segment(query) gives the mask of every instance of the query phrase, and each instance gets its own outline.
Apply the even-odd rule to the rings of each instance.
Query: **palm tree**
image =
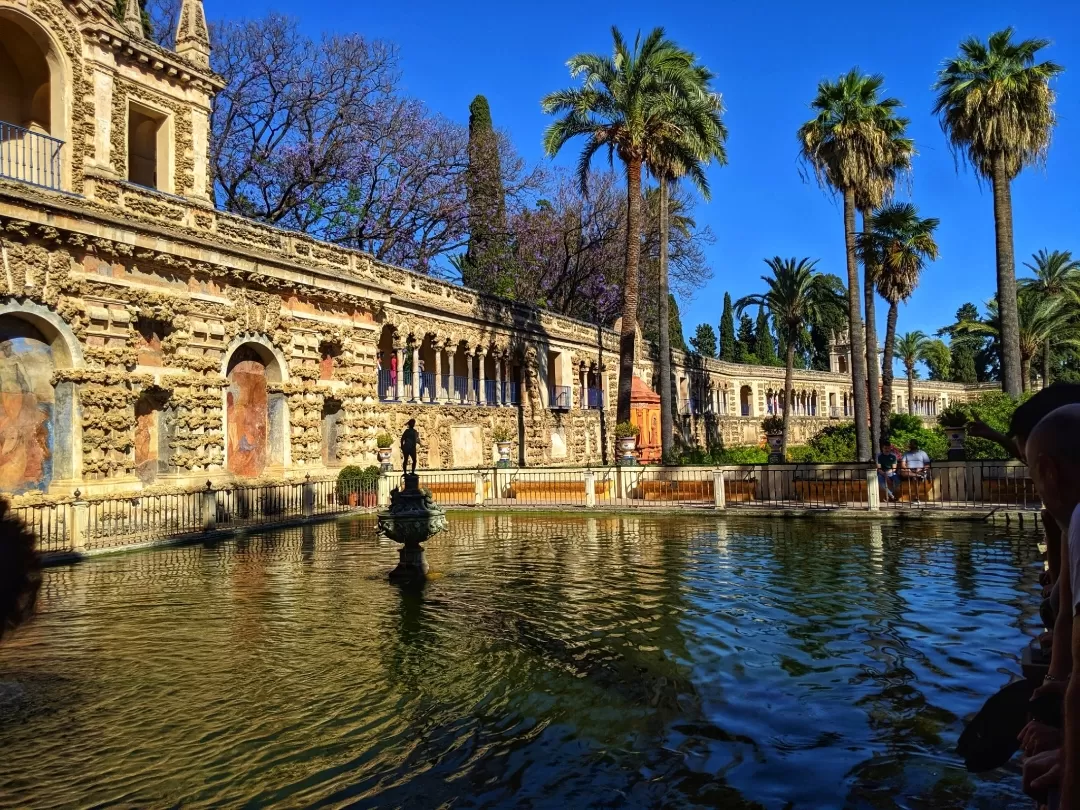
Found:
[[[914,142],[905,136],[909,119],[892,116],[883,120],[882,124],[889,133],[892,154],[887,164],[880,166],[877,181],[866,185],[856,197],[856,204],[862,219],[864,238],[870,231],[870,214],[891,199],[900,176],[909,173],[911,168],[911,159],[914,154]],[[883,432],[881,410],[881,368],[878,353],[875,300],[877,267],[872,255],[863,254],[862,258],[864,267],[863,288],[865,307],[865,321],[868,395],[872,456],[875,460],[880,453]]]
[[[1018,331],[1022,387],[1024,393],[1030,389],[1032,360],[1052,337],[1055,345],[1072,348],[1080,348],[1080,328],[1073,316],[1072,309],[1063,298],[1049,298],[1036,289],[1018,289]],[[954,327],[957,332],[990,335],[1000,339],[1002,331],[1001,311],[997,300],[991,300],[987,305],[987,318],[981,322],[965,322]]]
[[[1044,249],[1033,255],[1034,264],[1026,262],[1023,264],[1034,273],[1034,278],[1024,278],[1019,281],[1021,294],[1025,291],[1030,291],[1052,299],[1061,299],[1075,303],[1080,302],[1080,261],[1074,260],[1070,251],[1054,251],[1049,253]],[[1053,340],[1053,335],[1047,337],[1043,347],[1043,386],[1050,386],[1051,366],[1051,352]]]
[[[895,111],[901,104],[895,99],[878,97],[884,79],[879,76],[865,76],[854,69],[835,81],[823,81],[818,85],[817,94],[811,105],[816,115],[798,129],[802,160],[812,168],[820,184],[842,194],[847,268],[849,336],[858,461],[870,460],[871,448],[867,402],[867,360],[856,256],[855,213],[858,199],[872,200],[874,190],[881,182],[883,167],[891,166],[895,158]]]
[[[647,145],[646,166],[658,180],[659,212],[659,304],[658,319],[660,366],[661,434],[662,453],[666,456],[672,451],[674,440],[673,422],[671,354],[669,324],[668,269],[668,246],[670,207],[670,188],[681,176],[688,176],[706,201],[710,198],[710,190],[703,166],[715,161],[721,165],[727,164],[724,144],[728,133],[720,117],[723,110],[720,96],[708,90],[714,74],[698,64],[699,92],[693,99],[671,94],[670,119],[678,125],[661,133]]]
[[[869,219],[869,234],[864,232],[858,244],[865,260],[876,267],[877,292],[889,303],[882,367],[882,387],[880,427],[882,444],[887,440],[889,416],[891,411],[893,382],[893,362],[899,303],[908,299],[915,289],[926,263],[938,259],[938,248],[933,235],[940,221],[935,218],[919,218],[917,207],[910,203],[898,203],[877,210]]]
[[[1001,372],[1004,392],[1016,398],[1027,385],[1021,370],[1018,303],[1015,276],[1010,182],[1027,166],[1044,161],[1055,121],[1053,109],[1054,95],[1048,83],[1064,69],[1051,61],[1036,63],[1036,54],[1050,43],[1044,39],[1029,39],[1014,43],[1012,27],[991,34],[987,43],[972,37],[960,43],[960,54],[944,63],[933,89],[939,91],[934,109],[955,153],[960,153],[978,174],[991,182],[994,200],[998,300],[1001,306]]]
[[[765,261],[772,272],[772,276],[761,276],[768,288],[767,292],[742,297],[734,305],[739,316],[750,306],[765,307],[785,348],[785,387],[782,446],[781,453],[786,455],[793,386],[793,374],[796,345],[801,341],[810,324],[835,317],[843,311],[844,304],[842,295],[838,293],[829,278],[815,270],[816,260],[774,257]]]
[[[914,331],[900,335],[896,341],[896,352],[905,367],[907,379],[907,386],[908,414],[914,414],[914,381],[916,374],[916,364],[925,358],[930,341],[922,331]]]
[[[643,40],[637,37],[631,50],[617,28],[613,27],[613,55],[579,54],[567,61],[572,77],[583,77],[583,86],[552,92],[541,101],[544,112],[561,116],[549,126],[544,135],[544,149],[552,157],[570,140],[581,135],[587,139],[578,161],[578,174],[584,191],[592,157],[605,146],[610,156],[617,154],[625,166],[627,182],[627,205],[625,269],[621,331],[617,419],[624,422],[630,419],[630,397],[633,374],[635,331],[638,320],[639,275],[641,231],[641,173],[652,144],[679,127],[679,119],[671,114],[679,99],[696,99],[701,91],[701,73],[693,55],[664,37],[663,29],[656,28]]]

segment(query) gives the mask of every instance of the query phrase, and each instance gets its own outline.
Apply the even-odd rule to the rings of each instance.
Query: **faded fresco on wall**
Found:
[[[226,430],[228,443],[227,471],[243,477],[257,477],[262,473],[267,464],[268,402],[266,368],[261,359],[252,351],[241,348],[234,357],[232,368],[228,374]]]
[[[32,326],[10,319],[0,322],[0,491],[13,494],[46,489],[52,476],[53,450],[52,416],[54,407],[54,392],[51,382],[53,367],[51,349],[42,336]]]
[[[453,466],[458,468],[471,467],[479,467],[486,464],[483,446],[483,431],[481,425],[455,425],[450,428],[452,447]]]
[[[340,427],[342,416],[341,402],[334,400],[325,400],[322,415],[322,458],[324,466],[335,466],[339,464],[338,448]]]
[[[152,482],[156,478],[157,471],[159,438],[158,433],[158,412],[153,408],[153,404],[144,398],[139,400],[135,406],[136,425],[135,430],[135,472],[138,478],[144,483]]]

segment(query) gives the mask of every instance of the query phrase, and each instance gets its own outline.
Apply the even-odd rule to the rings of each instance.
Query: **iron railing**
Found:
[[[586,389],[586,401],[588,409],[594,409],[598,410],[603,409],[604,405],[603,398],[603,392],[602,388],[590,387]]]
[[[554,410],[569,410],[571,403],[571,386],[556,385],[551,387],[550,392],[550,408]]]
[[[884,475],[868,464],[771,464],[686,467],[644,466],[546,469],[483,467],[478,469],[419,471],[420,485],[430,490],[436,502],[444,506],[626,508],[673,507],[814,510],[920,509],[975,510],[989,513],[1039,509],[1040,502],[1025,467],[1013,461],[937,462],[922,471],[905,476]],[[379,480],[339,481],[334,477],[246,485],[242,484],[190,491],[146,492],[82,499],[78,496],[14,506],[13,511],[38,537],[42,552],[88,551],[126,547],[169,538],[197,537],[208,531],[273,524],[293,519],[376,507]],[[401,486],[401,479],[392,479],[388,485]]]
[[[48,135],[0,121],[0,176],[51,189],[60,190],[62,178],[62,150],[64,142]]]

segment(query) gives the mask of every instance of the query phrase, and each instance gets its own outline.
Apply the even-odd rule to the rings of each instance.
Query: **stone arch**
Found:
[[[0,120],[23,129],[26,133],[8,129],[2,135],[7,157],[17,152],[21,155],[18,165],[0,165],[0,174],[40,185],[70,188],[73,140],[71,130],[72,73],[68,58],[54,28],[27,8],[0,5]]]
[[[82,354],[77,340],[68,325],[53,312],[35,303],[9,301],[0,306],[0,441],[8,450],[0,461],[0,491],[11,493],[48,489],[56,482],[77,480],[81,472],[81,421],[75,383],[68,381],[53,383],[53,371],[82,366]]]
[[[288,366],[282,353],[268,338],[260,334],[246,334],[237,337],[230,344],[223,359],[222,372],[230,384],[223,392],[223,406],[225,433],[225,466],[227,471],[239,477],[259,477],[269,468],[284,468],[290,461],[289,418],[287,403],[279,384],[288,380]]]
[[[740,414],[745,417],[750,417],[754,416],[754,401],[753,390],[750,385],[741,385],[739,396],[740,402]]]

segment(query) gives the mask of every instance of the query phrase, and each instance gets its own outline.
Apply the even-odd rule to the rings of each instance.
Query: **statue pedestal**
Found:
[[[412,581],[425,579],[430,570],[424,557],[423,542],[447,528],[445,512],[435,504],[429,491],[419,489],[419,477],[415,474],[405,474],[404,479],[404,489],[391,490],[389,509],[378,514],[378,533],[381,538],[389,539],[404,545],[399,551],[399,564],[389,575],[392,580]]]

